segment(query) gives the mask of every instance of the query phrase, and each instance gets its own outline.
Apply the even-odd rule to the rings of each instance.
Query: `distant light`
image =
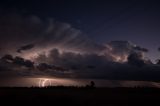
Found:
[[[41,78],[39,81],[39,87],[51,86],[52,85],[51,80],[52,79]]]

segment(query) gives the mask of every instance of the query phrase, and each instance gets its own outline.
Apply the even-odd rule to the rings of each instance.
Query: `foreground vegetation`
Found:
[[[149,88],[145,87],[141,88],[140,87],[130,88],[105,88],[85,87],[75,87],[71,86],[67,87],[63,86],[58,86],[54,87],[45,87],[41,88],[37,87],[33,87],[29,88],[25,87],[4,87],[0,88],[0,97],[1,103],[5,104],[9,104],[16,105],[14,104],[23,105],[31,106],[29,105],[44,106],[48,105],[51,106],[58,106],[62,105],[62,106],[66,105],[81,106],[128,106],[147,105],[154,106],[158,103],[159,105],[160,95],[160,89],[156,88]]]

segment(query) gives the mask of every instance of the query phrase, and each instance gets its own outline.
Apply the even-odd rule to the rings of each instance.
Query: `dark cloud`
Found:
[[[70,71],[68,69],[61,67],[53,65],[52,65],[45,63],[41,63],[37,65],[36,68],[41,71],[49,71],[47,70],[52,71],[63,71],[61,72],[66,71]]]
[[[50,75],[52,76],[55,75],[56,77],[56,73],[64,73],[65,71],[69,71],[68,69],[58,66],[52,65],[45,63],[36,64],[30,60],[27,60],[23,58],[18,56],[14,57],[11,55],[8,54],[4,56],[0,59],[0,71],[3,72],[7,71],[8,72],[8,76],[6,77],[8,77],[11,75],[9,74],[14,72],[14,77],[16,74],[16,76],[20,75],[18,76],[26,76],[30,77],[31,76],[36,77],[38,75],[42,75],[40,76],[46,75],[51,76],[49,75],[50,73],[54,75]],[[0,73],[0,77],[1,75],[3,73]],[[11,76],[12,78],[12,75]]]
[[[9,63],[13,65],[25,66],[25,67],[29,68],[33,68],[34,66],[34,62],[33,62],[29,60],[27,60],[23,58],[18,56],[14,57],[11,55],[8,54],[4,56],[0,59],[0,61],[5,63],[5,64]]]
[[[135,46],[134,49],[138,51],[146,52],[150,51],[148,49],[140,47],[141,46]]]
[[[159,46],[158,51],[160,51],[160,47]]]
[[[20,65],[24,65],[25,62],[24,58],[16,56],[14,60],[13,61],[14,64]]]
[[[38,64],[37,68],[41,71],[46,71],[50,69],[53,69],[54,66],[50,65],[46,63],[42,63]]]
[[[34,48],[34,44],[29,44],[24,46],[23,46],[18,49],[17,50],[18,53],[21,53],[21,51],[29,50],[33,48]]]
[[[140,52],[145,53],[149,51],[147,49],[136,45],[128,41],[112,41],[106,44],[107,51],[106,55],[109,55],[113,58],[111,59],[115,61],[122,62],[127,61],[127,59],[128,55],[129,55],[134,52]]]
[[[53,49],[48,56],[43,55],[39,55],[39,56],[37,59],[38,62],[41,62],[47,60],[46,62],[49,64],[53,64],[58,65],[63,67],[67,67],[71,72],[72,77],[71,75],[70,77],[77,78],[88,78],[103,79],[122,80],[159,80],[159,77],[160,73],[158,70],[160,67],[159,65],[155,65],[149,62],[143,57],[143,53],[141,52],[136,52],[130,53],[127,59],[128,59],[128,61],[123,63],[116,62],[107,60],[108,59],[104,56],[106,55],[101,56],[96,54],[78,54],[70,52],[66,52],[60,53],[57,49]],[[59,77],[63,76],[64,78],[64,73],[60,74],[59,73]],[[52,75],[54,76],[51,72],[50,75]],[[155,77],[153,77],[149,76],[151,75]]]
[[[8,54],[4,55],[1,59],[1,60],[8,61],[13,61],[14,60],[12,55]]]
[[[127,53],[128,52],[129,53],[136,50],[136,51],[147,52],[148,52],[148,49],[138,46],[128,41],[112,41],[108,43],[107,43],[114,51],[116,53],[122,52],[123,55],[123,52]]]
[[[51,49],[56,47],[62,50],[72,51],[83,52],[92,52],[96,53],[106,48],[102,45],[96,43],[89,38],[83,33],[79,30],[74,28],[69,24],[56,21],[55,20],[50,18],[46,19],[42,19],[37,16],[33,15],[21,15],[18,13],[6,13],[8,14],[3,14],[0,18],[0,45],[1,51],[2,49],[1,55],[12,52],[12,53],[16,54],[15,51],[21,52],[23,50],[28,50],[32,48],[37,51],[39,50],[41,52],[42,50]],[[36,43],[36,47],[32,47],[35,46],[31,43],[34,42],[35,45]],[[24,45],[25,46],[19,47],[22,45]],[[30,51],[26,52],[26,54]],[[28,45],[25,44],[30,44]]]
[[[158,79],[160,74],[158,70],[160,69],[159,65],[155,65],[150,62],[144,58],[144,54],[149,51],[142,47],[136,45],[128,41],[112,41],[105,44],[99,44],[95,42],[89,38],[83,33],[79,30],[72,27],[70,24],[58,22],[53,19],[42,19],[36,16],[32,15],[27,16],[16,13],[12,13],[10,14],[4,14],[0,19],[0,46],[1,50],[0,55],[2,57],[0,60],[0,70],[3,71],[10,70],[10,71],[19,73],[21,75],[33,76],[40,75],[42,76],[45,75],[61,77],[84,78],[93,78],[110,79],[133,80],[153,80]],[[11,53],[13,55],[8,55],[2,56],[7,53]],[[16,51],[20,52],[24,51],[26,52],[18,53]],[[32,57],[30,61],[30,57]],[[152,77],[149,76],[152,75]]]
[[[35,77],[40,75],[41,76],[50,76],[66,78],[78,78],[91,79],[91,78],[95,79],[99,79],[120,80],[137,80],[154,81],[158,81],[159,79],[160,71],[159,73],[160,67],[160,65],[150,64],[146,64],[144,59],[142,55],[141,54],[133,53],[128,56],[128,62],[122,63],[115,62],[111,61],[109,61],[104,57],[106,56],[99,56],[95,54],[86,54],[84,55],[72,53],[61,53],[56,49],[52,50],[50,55],[46,56],[46,60],[48,61],[42,61],[47,63],[41,63],[40,58],[39,63],[40,64],[35,64],[28,60],[26,60],[20,57],[12,57],[11,59],[11,55],[7,55],[1,58],[0,61],[0,69],[4,71],[8,71],[8,75],[11,72],[17,72],[18,75],[21,76]],[[139,64],[144,63],[141,65]]]
[[[128,62],[129,64],[134,65],[140,67],[144,65],[145,65],[145,61],[143,59],[143,55],[140,53],[131,53],[128,57]]]

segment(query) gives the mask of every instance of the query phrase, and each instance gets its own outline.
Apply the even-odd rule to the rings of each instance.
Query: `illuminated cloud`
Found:
[[[129,55],[134,52],[137,52],[144,53],[148,52],[148,49],[144,48],[143,48],[132,43],[128,41],[112,41],[110,42],[105,44],[106,48],[106,50],[104,52],[106,56],[108,56],[112,57],[112,60],[118,62],[126,62],[127,60],[128,55]]]
[[[0,67],[1,71],[17,72],[17,75],[26,76],[33,76],[31,77],[40,76],[51,76],[73,78],[93,78],[110,79],[133,80],[154,80],[158,79],[157,75],[160,75],[156,70],[159,70],[159,66],[154,65],[144,58],[144,54],[149,51],[145,48],[138,46],[127,41],[113,41],[103,44],[99,44],[93,41],[89,38],[84,33],[79,30],[74,28],[69,24],[56,21],[52,19],[42,19],[38,17],[33,15],[27,16],[16,13],[6,14],[0,17],[0,58]],[[139,67],[139,63],[143,63],[143,65]],[[152,73],[152,78],[148,77]],[[12,54],[10,55],[4,55],[6,54]],[[20,52],[22,53],[17,53],[17,51]],[[7,75],[10,76],[10,74]]]
[[[55,49],[58,49],[60,53],[61,52],[70,52],[80,54],[96,54],[99,56],[105,56],[105,58],[109,61],[122,62],[126,62],[129,54],[134,51],[145,52],[149,51],[148,50],[139,46],[137,46],[127,41],[112,41],[108,43],[104,44],[99,44],[90,39],[86,34],[79,30],[74,28],[69,24],[56,21],[53,19],[42,19],[37,16],[33,15],[21,15],[18,13],[7,13],[9,14],[4,14],[0,19],[0,47],[1,53],[0,51],[0,56],[2,56],[6,54],[11,54],[15,56],[20,56],[24,58],[33,60],[42,54],[46,55],[51,54],[50,52]]]
[[[42,19],[38,17],[33,15],[27,16],[23,16],[17,13],[12,13],[10,14],[6,14],[1,17],[0,18],[0,47],[2,52],[0,54],[1,55],[12,52],[15,55],[21,55],[21,56],[33,51],[41,52],[44,50],[50,50],[54,48],[58,48],[62,50],[73,51],[75,51],[85,53],[89,52],[96,53],[104,49],[104,46],[100,45],[96,43],[90,39],[83,33],[79,30],[74,28],[69,24],[56,21],[53,19]],[[17,54],[16,50],[17,51],[20,52],[24,50],[25,52],[22,54]],[[33,46],[36,45],[35,47]]]

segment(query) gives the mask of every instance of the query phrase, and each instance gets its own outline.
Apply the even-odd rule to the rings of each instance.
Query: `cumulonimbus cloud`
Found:
[[[99,44],[92,40],[85,34],[81,31],[75,28],[74,28],[69,24],[56,21],[53,19],[41,19],[40,17],[33,15],[23,15],[16,13],[12,13],[8,14],[8,13],[0,17],[0,46],[1,50],[0,55],[9,54],[12,52],[13,55],[16,55],[24,57],[30,59],[29,57],[34,57],[34,56],[42,53],[43,52],[48,52],[55,48],[59,49],[57,50],[84,54],[82,53],[92,54],[103,55],[105,54],[108,59],[108,60],[112,60],[121,62],[126,61],[128,54],[133,51],[138,51],[145,52],[148,50],[139,46],[136,46],[127,41],[112,41],[108,43],[104,44]],[[25,51],[23,53],[19,54],[17,52]]]
[[[156,71],[159,67],[152,64],[144,58],[144,53],[148,52],[148,49],[135,45],[128,41],[113,41],[103,44],[99,44],[93,41],[89,38],[81,31],[72,27],[71,25],[66,23],[58,22],[53,19],[42,19],[36,16],[32,15],[26,16],[15,13],[13,14],[6,14],[0,17],[0,56],[2,57],[3,55],[8,53],[14,56],[6,56],[1,59],[0,66],[1,70],[17,70],[17,72],[27,73],[29,75],[33,75],[40,74],[42,75],[47,74],[53,76],[63,77],[90,78],[120,79],[147,80],[154,78],[149,78],[148,74],[154,73],[153,77],[160,74]],[[144,63],[140,67],[136,64],[134,64],[138,62]],[[28,57],[33,57],[32,61],[27,59],[31,59]],[[6,63],[1,60],[7,59]],[[9,69],[4,69],[7,67],[12,67]],[[24,51],[21,53],[17,53],[17,49],[19,52]],[[19,70],[26,70],[24,72]],[[142,70],[140,71],[133,71],[135,70]],[[32,63],[33,60],[35,64]],[[149,71],[144,71],[147,69]],[[141,77],[137,76],[140,75]],[[138,55],[141,54],[141,56]]]
[[[79,30],[74,28],[69,24],[56,21],[53,19],[44,19],[44,20],[36,16],[32,15],[27,16],[23,16],[17,13],[11,14],[6,14],[0,17],[0,47],[3,52],[0,53],[3,54],[11,52],[13,53],[18,49],[19,51],[25,48],[18,48],[28,44],[33,44],[37,46],[34,48],[36,51],[46,49],[58,48],[62,50],[67,50],[81,52],[98,52],[105,48],[104,47],[104,46],[96,43],[90,39],[83,33]],[[29,49],[28,50],[30,53]]]
[[[29,45],[22,46],[18,49],[17,50],[18,53],[22,53],[20,52],[23,51],[29,50],[33,48],[34,48],[34,44],[27,44]]]

